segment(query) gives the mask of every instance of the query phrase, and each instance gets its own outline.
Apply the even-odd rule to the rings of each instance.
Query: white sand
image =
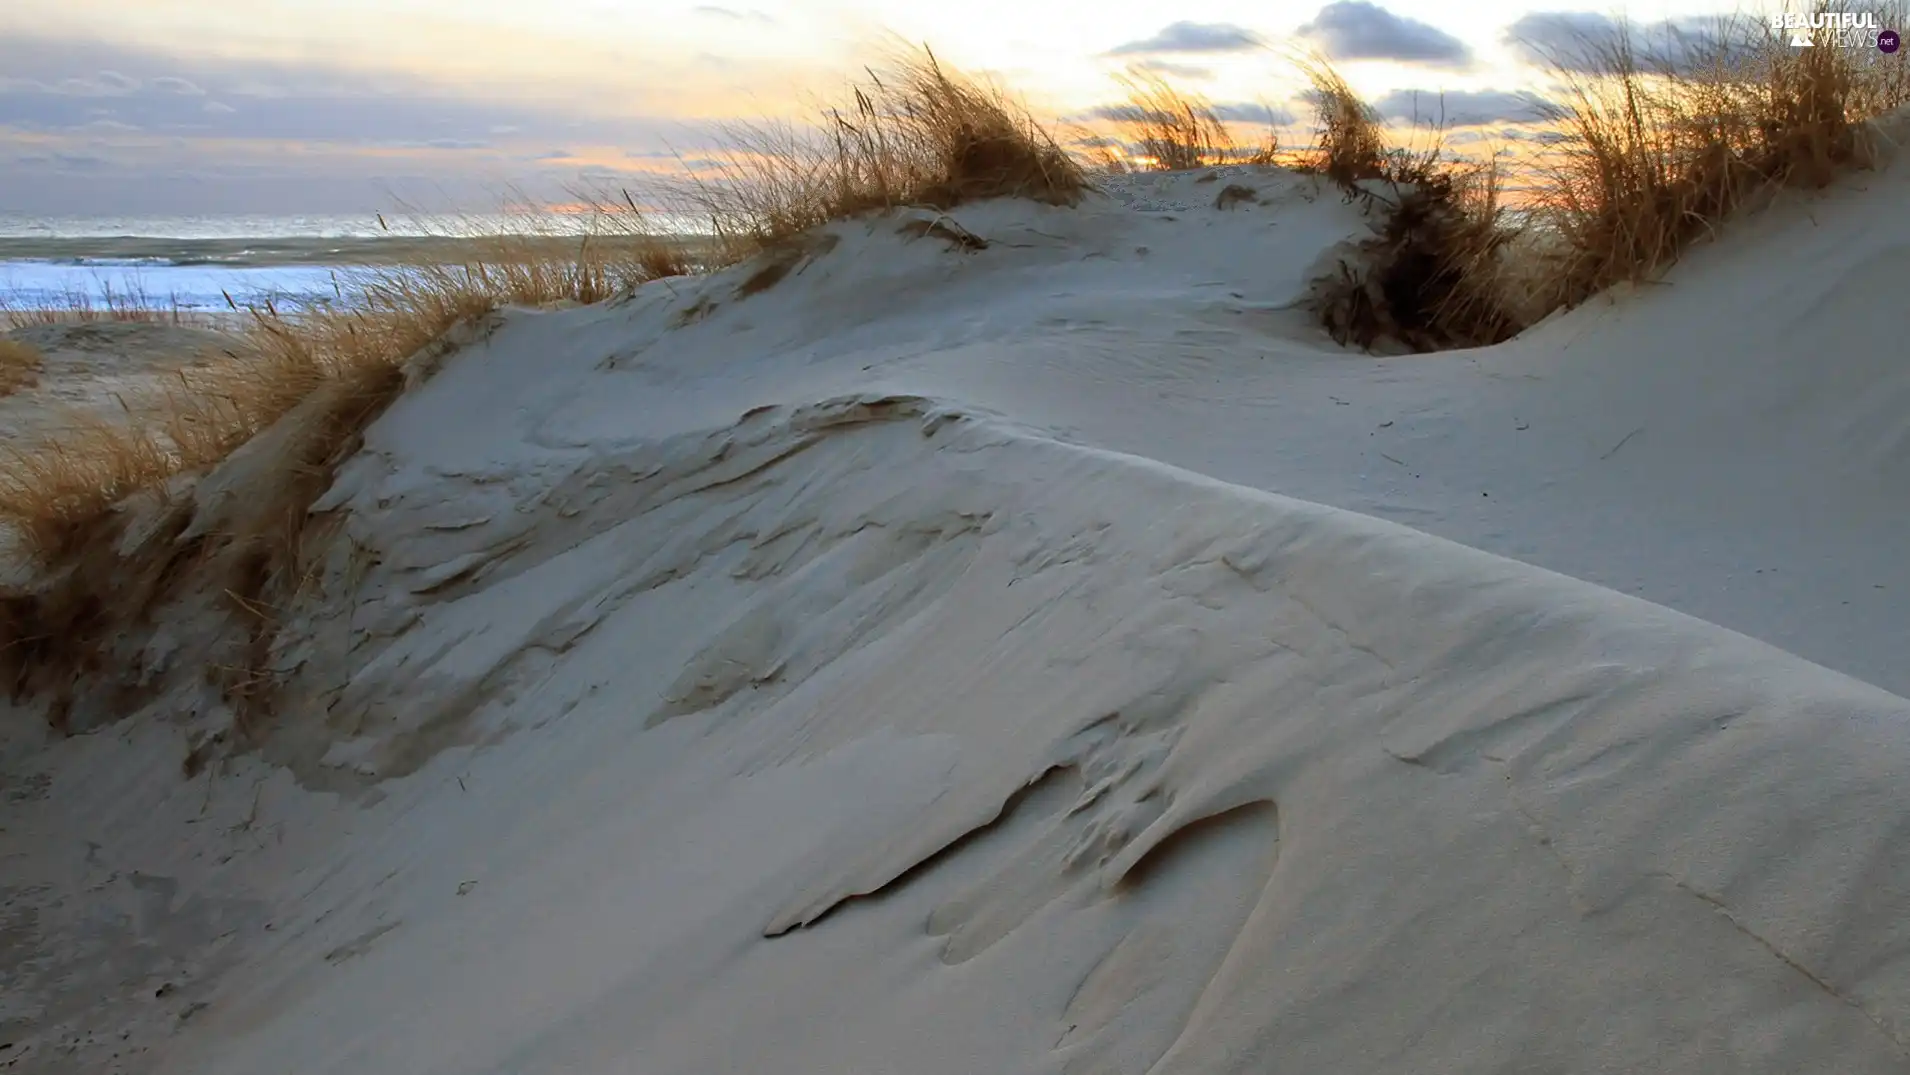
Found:
[[[1258,175],[1262,203],[1217,212],[1195,176],[1074,211],[985,204],[953,215],[992,247],[969,254],[867,222],[765,293],[733,299],[739,273],[652,285],[612,307],[515,316],[388,412],[323,506],[348,512],[352,548],[301,607],[280,660],[301,670],[270,757],[185,785],[162,712],[51,747],[17,744],[11,771],[51,774],[4,809],[8,897],[37,910],[0,939],[26,987],[1,1015],[29,1069],[187,1073],[1069,1073],[1901,1072],[1910,1068],[1910,709],[1901,506],[1910,487],[1910,367],[1901,333],[1910,168],[1900,166],[1745,227],[1647,291],[1577,311],[1491,351],[1378,360],[1333,349],[1292,305],[1316,261],[1359,227],[1352,208],[1290,176]],[[116,940],[137,955],[96,974],[80,955]],[[91,1034],[67,1055],[54,1025]]]

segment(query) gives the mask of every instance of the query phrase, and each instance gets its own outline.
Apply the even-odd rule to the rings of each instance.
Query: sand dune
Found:
[[[1665,285],[1579,309],[1494,350],[1376,360],[1332,348],[1297,309],[1309,278],[1362,232],[1358,209],[1308,179],[1270,170],[1141,179],[1073,211],[1007,203],[833,225],[758,290],[764,265],[649,285],[604,307],[511,315],[387,411],[319,508],[341,520],[336,555],[290,613],[274,657],[296,688],[263,755],[182,783],[176,718],[40,746],[14,720],[9,781],[7,955],[42,969],[137,934],[140,956],[91,974],[25,973],[3,1016],[40,1069],[186,1072],[1286,1072],[1901,1071],[1910,1066],[1909,860],[1900,852],[1910,763],[1900,518],[1910,454],[1896,282],[1910,245],[1902,165],[1772,215],[1686,261]],[[145,715],[179,717],[206,704],[194,609],[184,606],[132,655],[158,696]],[[221,475],[198,490],[216,514]]]

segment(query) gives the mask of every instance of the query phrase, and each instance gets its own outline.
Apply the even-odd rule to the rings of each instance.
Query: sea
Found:
[[[532,222],[521,216],[458,216],[452,226],[441,220],[403,220],[379,215],[53,216],[0,212],[0,309],[27,310],[65,309],[82,302],[97,306],[132,300],[139,305],[218,315],[233,308],[267,303],[327,302],[343,292],[342,284],[355,272],[390,264],[457,263],[472,244],[497,235],[581,236],[595,225],[585,216],[540,215]]]

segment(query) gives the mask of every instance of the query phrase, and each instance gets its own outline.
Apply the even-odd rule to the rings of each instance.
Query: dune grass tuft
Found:
[[[1382,118],[1350,85],[1331,62],[1319,55],[1298,55],[1293,61],[1311,85],[1309,96],[1315,119],[1315,141],[1298,165],[1300,170],[1317,173],[1346,189],[1362,181],[1393,178],[1401,157],[1390,148]]]
[[[1370,349],[1389,339],[1421,352],[1494,344],[1514,337],[1527,323],[1509,288],[1510,272],[1505,251],[1518,233],[1504,223],[1499,202],[1499,171],[1492,163],[1453,162],[1424,170],[1415,183],[1362,192],[1373,212],[1373,235],[1359,244],[1354,259],[1341,261],[1334,273],[1314,282],[1313,299],[1315,314],[1338,342]]]
[[[1821,29],[1812,48],[1790,47],[1788,34],[1742,17],[1720,20],[1715,32],[1684,40],[1677,49],[1658,49],[1627,34],[1579,41],[1553,54],[1562,97],[1548,113],[1564,138],[1537,168],[1537,218],[1557,249],[1544,274],[1549,307],[1572,307],[1616,284],[1651,279],[1676,262],[1693,243],[1715,232],[1723,221],[1780,187],[1817,188],[1872,162],[1862,123],[1910,101],[1910,60],[1872,50],[1837,47]]]
[[[42,364],[42,357],[39,351],[31,345],[15,340],[0,338],[0,398],[20,390],[32,387],[37,381]]]
[[[1084,141],[1093,149],[1095,165],[1109,171],[1122,172],[1139,168],[1162,171],[1185,170],[1231,163],[1272,164],[1278,155],[1278,137],[1272,134],[1260,145],[1242,145],[1211,102],[1202,95],[1179,89],[1158,74],[1137,67],[1115,77],[1126,94],[1125,102],[1109,111],[1109,118],[1121,137],[1117,139],[1091,138]]]
[[[1417,351],[1486,345],[1508,339],[1525,325],[1506,288],[1505,250],[1516,234],[1503,217],[1502,171],[1495,160],[1476,162],[1446,156],[1440,129],[1436,127],[1418,147],[1393,146],[1380,116],[1325,58],[1313,56],[1298,61],[1313,87],[1316,137],[1304,167],[1333,181],[1352,200],[1364,200],[1375,232],[1330,273],[1312,282],[1312,309],[1336,341],[1369,349],[1384,341],[1395,341]]]
[[[1083,169],[1025,109],[1002,92],[946,67],[927,49],[901,50],[849,89],[845,101],[822,106],[819,125],[808,127],[775,123],[733,124],[722,129],[726,147],[716,153],[711,167],[695,172],[669,192],[686,215],[709,221],[731,261],[834,220],[908,204],[940,208],[999,197],[1021,197],[1054,204],[1073,204],[1089,188]]]

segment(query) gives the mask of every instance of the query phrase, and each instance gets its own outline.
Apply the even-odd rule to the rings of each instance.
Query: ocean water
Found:
[[[332,289],[336,272],[373,262],[378,243],[396,238],[373,217],[297,216],[154,217],[50,217],[0,213],[0,300],[17,309],[63,308],[77,301],[106,302],[111,296],[131,296],[142,302],[191,310],[225,309],[228,295],[237,303],[322,294]]]
[[[597,226],[588,215],[457,217],[455,227],[367,215],[200,216],[182,217],[52,217],[0,212],[0,308],[61,310],[81,301],[99,305],[131,297],[142,305],[215,312],[266,301],[331,301],[350,274],[382,264],[457,263],[485,236],[536,234],[569,243]]]

